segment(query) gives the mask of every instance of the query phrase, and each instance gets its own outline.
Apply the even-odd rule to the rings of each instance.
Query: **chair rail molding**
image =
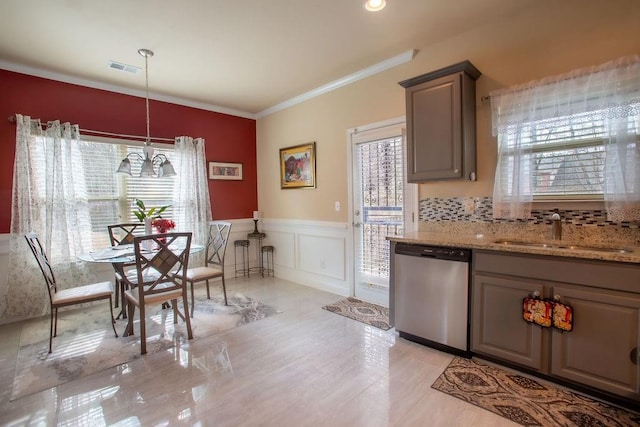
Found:
[[[344,296],[352,295],[353,262],[350,248],[350,231],[348,223],[289,219],[261,219],[258,225],[260,231],[266,233],[266,237],[261,244],[274,246],[274,275],[280,278],[318,289]],[[252,219],[229,219],[232,225],[225,261],[225,277],[231,280],[234,276],[235,257],[233,250],[233,241],[247,239],[247,234],[253,232],[254,226]],[[0,277],[7,277],[9,263],[9,234],[0,234]],[[97,280],[112,280],[113,269],[107,264],[94,266]],[[249,259],[251,267],[259,264],[253,240],[249,249]]]

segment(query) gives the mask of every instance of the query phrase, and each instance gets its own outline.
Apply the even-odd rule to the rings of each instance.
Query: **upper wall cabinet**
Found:
[[[399,82],[406,89],[407,143],[407,173],[408,181],[414,183],[452,179],[476,180],[476,130],[475,107],[475,81],[481,74],[468,60],[451,66]]]

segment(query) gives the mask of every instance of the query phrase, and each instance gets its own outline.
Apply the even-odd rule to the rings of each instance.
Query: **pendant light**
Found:
[[[141,162],[141,168],[140,177],[168,177],[175,176],[176,173],[169,159],[163,154],[159,153],[154,156],[154,149],[151,144],[150,129],[149,100],[148,69],[148,58],[154,55],[153,51],[146,49],[139,49],[138,53],[145,58],[146,106],[146,138],[143,150],[143,156],[135,152],[129,153],[121,162],[116,173],[123,173],[132,176],[131,169],[131,158]],[[157,166],[157,174],[154,168]]]

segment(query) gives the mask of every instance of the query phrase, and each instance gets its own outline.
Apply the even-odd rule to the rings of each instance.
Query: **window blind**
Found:
[[[404,171],[403,141],[402,136],[397,136],[359,144],[357,148],[360,168],[359,174],[362,198],[362,243],[360,249],[360,272],[368,276],[389,278],[389,244],[385,236],[401,234],[403,230],[403,193]]]
[[[506,195],[512,195],[513,174],[515,157],[509,155],[510,151],[518,145],[524,148],[524,162],[519,166],[531,175],[529,192],[538,199],[551,198],[601,198],[603,193],[605,151],[604,146],[606,134],[604,120],[594,120],[592,114],[579,114],[571,116],[539,121],[520,126],[518,131],[508,132],[503,141],[506,147],[499,171],[502,176],[502,181],[506,186]]]
[[[129,153],[133,152],[141,154],[141,147],[137,145],[131,145],[117,140],[110,142],[83,140],[80,145],[87,192],[87,198],[90,208],[90,217],[92,234],[91,239],[91,247],[97,249],[110,245],[106,226],[118,223],[139,222],[133,213],[135,209],[134,199],[142,199],[147,208],[171,205],[174,180],[179,176],[158,178],[148,177],[131,177],[115,173],[122,159]],[[158,147],[154,145],[154,154],[164,154],[171,159],[172,148]],[[140,171],[140,163],[133,161],[132,166],[132,175],[137,175]],[[168,208],[161,216],[172,219],[172,209]]]

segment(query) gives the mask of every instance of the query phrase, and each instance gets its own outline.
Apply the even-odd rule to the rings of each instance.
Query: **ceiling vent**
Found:
[[[125,64],[110,60],[109,63],[109,68],[116,70],[127,72],[133,74],[137,74],[140,70],[141,72],[141,68]]]

